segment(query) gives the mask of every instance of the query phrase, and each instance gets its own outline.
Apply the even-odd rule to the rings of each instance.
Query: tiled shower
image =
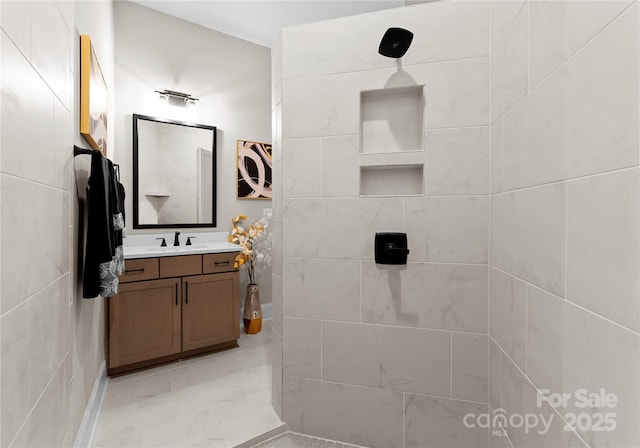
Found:
[[[273,53],[274,232],[273,287],[273,402],[292,431],[370,447],[442,448],[521,447],[602,447],[633,448],[640,446],[640,149],[639,100],[640,8],[637,1],[513,1],[434,2],[285,29]],[[411,252],[406,266],[382,266],[373,261],[375,232],[406,232]],[[415,34],[409,53],[398,61],[378,55],[377,46],[387,27],[402,26]],[[616,394],[617,402],[580,409],[580,393]],[[503,411],[507,417],[500,426],[483,427],[475,417]],[[550,423],[525,427],[509,417],[535,415]],[[615,428],[595,424],[612,413]],[[571,395],[565,403],[554,401],[554,392]]]

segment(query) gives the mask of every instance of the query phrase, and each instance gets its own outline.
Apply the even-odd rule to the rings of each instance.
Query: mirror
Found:
[[[133,228],[216,227],[216,127],[133,114]]]

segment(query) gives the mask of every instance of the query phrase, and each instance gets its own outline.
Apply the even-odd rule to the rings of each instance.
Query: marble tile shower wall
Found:
[[[640,446],[640,275],[639,62],[639,6],[637,1],[550,2],[514,1],[492,3],[491,58],[491,219],[489,319],[489,409],[503,408],[509,413],[543,413],[556,418],[548,434],[509,428],[509,438],[491,437],[491,447],[607,447],[628,448]],[[615,409],[602,407],[592,412],[615,412],[616,431],[591,431],[588,424],[577,433],[563,431],[563,414],[584,411],[575,407],[576,390],[615,393],[619,401]],[[536,389],[572,394],[566,407],[536,406]]]
[[[274,267],[274,325],[282,337],[275,348],[282,356],[282,370],[274,367],[274,380],[282,390],[282,417],[293,431],[371,447],[487,447],[488,430],[463,428],[463,415],[488,411],[488,272],[491,186],[490,143],[490,5],[486,2],[441,2],[402,8],[287,29],[274,53],[274,66],[283,70],[272,77],[283,81],[274,88],[274,173],[281,188],[274,199],[274,220],[281,225],[275,241],[281,241],[282,257]],[[424,85],[425,104],[422,131],[424,154],[424,194],[414,196],[360,197],[359,176],[360,128],[360,91],[417,85]],[[407,232],[411,253],[406,268],[377,266],[373,259],[373,235],[380,231]],[[401,25],[415,32],[413,46],[401,62],[377,55],[378,42],[388,27]]]
[[[73,4],[65,1],[45,2],[2,2],[0,9],[1,80],[0,181],[1,225],[0,350],[0,410],[0,446],[70,446],[73,442],[68,404],[72,370],[71,339],[71,234],[70,209],[72,125],[72,103]]]

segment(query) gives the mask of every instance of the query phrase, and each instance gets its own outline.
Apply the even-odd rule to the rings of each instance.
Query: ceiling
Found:
[[[258,44],[269,47],[275,42],[281,28],[374,11],[399,7],[403,5],[403,0],[353,0],[349,1],[327,0],[290,0],[286,1],[260,0],[130,0],[135,3],[196,24]]]

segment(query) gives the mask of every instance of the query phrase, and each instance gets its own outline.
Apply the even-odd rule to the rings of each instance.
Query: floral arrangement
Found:
[[[234,263],[234,268],[239,268],[246,265],[248,269],[249,279],[251,284],[255,284],[255,268],[257,264],[264,263],[269,264],[271,259],[270,250],[270,236],[267,230],[268,224],[268,220],[264,217],[251,224],[246,229],[242,224],[248,217],[244,215],[240,215],[232,219],[233,229],[228,237],[228,241],[239,245],[243,249],[236,257]]]

